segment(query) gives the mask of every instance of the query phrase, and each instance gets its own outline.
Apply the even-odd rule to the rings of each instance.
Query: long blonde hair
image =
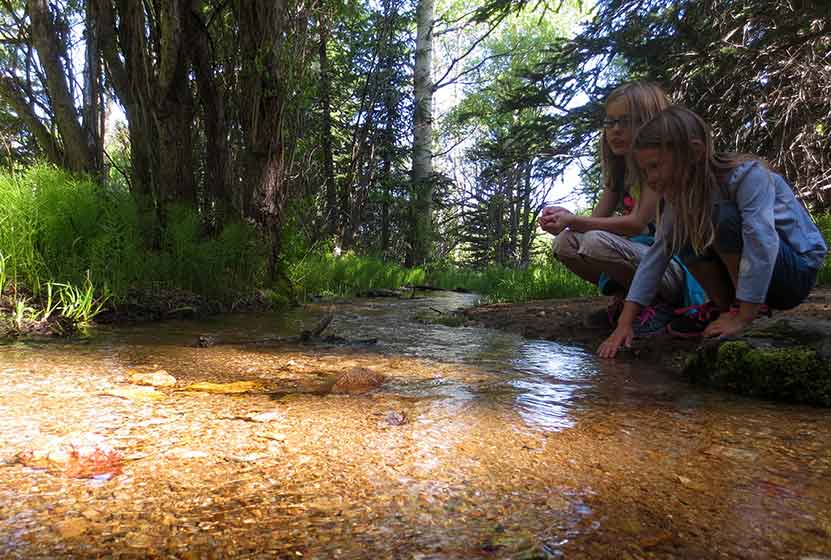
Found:
[[[697,254],[702,254],[714,241],[713,210],[714,193],[722,188],[732,170],[742,162],[758,158],[749,154],[719,153],[714,152],[712,133],[708,124],[694,112],[681,106],[671,106],[649,120],[637,130],[632,141],[632,152],[646,148],[655,148],[663,150],[672,158],[672,176],[670,185],[664,190],[663,197],[673,208],[674,220],[670,246],[673,253],[678,252],[688,242]],[[658,219],[660,224],[662,211],[659,204]]]
[[[612,91],[606,98],[606,106],[623,99],[628,106],[630,127],[633,133],[644,123],[670,105],[667,95],[663,89],[656,83],[643,81],[635,81],[620,86]],[[602,128],[600,143],[600,155],[602,178],[604,187],[619,191],[626,190],[631,192],[638,182],[637,168],[629,163],[626,156],[616,156],[608,146],[606,136],[606,129]]]

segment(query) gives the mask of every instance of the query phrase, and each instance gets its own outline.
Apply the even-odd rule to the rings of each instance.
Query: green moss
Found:
[[[700,354],[688,361],[685,370],[695,381],[743,394],[789,401],[831,406],[831,365],[819,357],[815,349],[805,346],[769,347],[757,348],[745,341],[728,341],[702,350]]]

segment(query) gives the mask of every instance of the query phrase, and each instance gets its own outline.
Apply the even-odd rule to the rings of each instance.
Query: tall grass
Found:
[[[491,302],[522,302],[534,299],[546,299],[594,295],[598,292],[595,286],[582,280],[558,262],[535,264],[523,269],[492,266],[482,271],[475,271],[452,266],[432,271],[430,277],[431,283],[437,287],[449,289],[465,289],[482,294]]]
[[[340,256],[312,253],[288,265],[288,275],[297,292],[297,296],[302,300],[307,300],[314,295],[335,295],[346,296],[372,289],[391,289],[406,285],[423,284],[426,278],[424,270],[419,268],[407,269],[395,263],[386,263],[378,259],[366,257],[360,257],[350,254]]]
[[[407,269],[393,263],[386,263],[377,259],[357,256],[350,254],[339,257],[328,254],[308,254],[289,266],[289,277],[297,292],[298,299],[307,300],[314,295],[330,295],[349,296],[369,289],[394,288],[409,285],[429,285],[439,288],[455,290],[460,289],[483,294],[489,301],[518,302],[536,299],[571,297],[597,294],[596,287],[581,280],[559,263],[537,265],[524,269],[514,269],[503,267],[492,267],[482,272],[450,266],[426,270],[421,268]]]
[[[123,186],[101,185],[88,179],[78,178],[48,166],[36,166],[18,174],[0,174],[0,289],[13,283],[15,290],[38,297],[45,294],[49,283],[61,288],[64,298],[81,302],[98,301],[105,295],[117,302],[133,287],[156,286],[191,290],[215,299],[228,301],[262,284],[265,270],[265,250],[252,227],[243,223],[230,223],[215,238],[203,235],[199,216],[193,209],[175,206],[168,209],[167,225],[162,231],[161,250],[153,249],[151,241],[160,229],[152,213],[142,213],[133,197]],[[79,314],[86,316],[97,307],[93,306]]]

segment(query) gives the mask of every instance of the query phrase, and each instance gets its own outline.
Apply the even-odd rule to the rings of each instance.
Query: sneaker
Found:
[[[707,303],[677,309],[674,313],[675,317],[666,328],[669,334],[677,338],[689,338],[701,336],[706,327],[720,315],[720,311],[713,302],[705,302]]]
[[[624,305],[624,299],[615,296],[605,309],[600,309],[587,315],[584,321],[585,326],[591,328],[614,328],[621,313]]]
[[[643,307],[633,324],[634,336],[637,338],[642,338],[665,334],[667,330],[667,325],[672,321],[675,316],[673,309],[663,304],[657,304],[655,305]]]

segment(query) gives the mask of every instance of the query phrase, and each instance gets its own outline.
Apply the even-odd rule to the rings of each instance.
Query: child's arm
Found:
[[[736,300],[748,304],[764,304],[777,257],[780,240],[775,226],[774,213],[774,206],[776,194],[771,172],[759,163],[751,167],[740,180],[736,188],[735,198],[742,220],[742,247],[736,286]]]
[[[617,326],[611,335],[602,343],[598,349],[598,355],[603,358],[614,358],[621,346],[630,347],[634,336],[633,324],[641,309],[640,305],[631,301],[626,301],[620,316],[619,315]]]
[[[567,227],[576,232],[584,232],[594,230],[603,230],[623,236],[634,236],[643,233],[649,223],[655,220],[658,199],[659,195],[649,188],[643,187],[641,195],[633,212],[624,216],[610,216],[614,207],[607,208],[611,196],[616,194],[605,190],[591,216],[578,216],[569,212],[559,215],[559,223],[563,228]]]
[[[671,238],[672,224],[672,211],[668,208],[665,214],[654,244],[648,248],[641,262],[638,266],[615,330],[601,345],[598,349],[598,356],[606,358],[613,358],[622,345],[629,347],[634,335],[632,326],[642,307],[652,303],[658,290],[660,282],[672,256],[666,240]]]

